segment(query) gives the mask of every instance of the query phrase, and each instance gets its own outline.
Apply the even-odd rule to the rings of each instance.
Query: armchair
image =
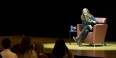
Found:
[[[99,24],[94,25],[93,30],[93,32],[89,32],[85,40],[84,39],[84,43],[94,44],[94,48],[95,46],[95,44],[98,43],[103,43],[103,45],[107,45],[104,43],[105,38],[108,25],[107,23],[106,25],[106,18],[95,18],[98,22]],[[77,24],[77,35],[79,35],[84,26],[81,24]]]

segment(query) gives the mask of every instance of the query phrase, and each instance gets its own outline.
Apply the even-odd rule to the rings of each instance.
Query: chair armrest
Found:
[[[108,25],[106,24],[98,24],[94,25],[93,29],[94,27],[93,31],[93,35],[94,41],[99,42],[103,42],[105,38],[106,33]]]

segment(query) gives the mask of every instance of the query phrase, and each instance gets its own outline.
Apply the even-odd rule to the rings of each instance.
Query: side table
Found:
[[[71,46],[71,33],[78,32],[76,31],[69,31],[69,43]]]

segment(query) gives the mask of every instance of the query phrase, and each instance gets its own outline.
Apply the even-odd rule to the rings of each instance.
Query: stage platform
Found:
[[[96,44],[95,48],[93,45],[90,45],[86,43],[83,43],[83,46],[81,47],[78,46],[77,43],[72,43],[71,45],[69,43],[66,43],[67,46],[70,50],[74,52],[74,55],[77,55],[77,56],[102,57],[102,58],[110,57],[111,58],[112,56],[109,56],[110,54],[113,55],[114,53],[116,53],[116,42],[106,42],[106,46],[104,46],[100,43],[99,44]],[[47,43],[47,44],[44,44],[44,46],[46,49],[53,49],[54,46],[54,43]],[[115,56],[113,57],[114,58]],[[115,52],[114,51],[115,51]],[[112,53],[111,52],[112,52]],[[113,52],[114,52],[114,53]]]
[[[76,44],[78,43],[75,43],[73,39],[71,40],[72,42],[70,46],[69,41],[68,37],[67,39],[65,38],[64,38],[63,39],[65,40],[66,44],[69,49],[70,50],[74,52],[75,56],[76,58],[76,56],[81,57],[83,56],[84,58],[88,56],[89,57],[93,57],[91,58],[95,57],[110,58],[116,58],[115,53],[116,55],[116,41],[113,42],[109,41],[105,41],[106,45],[107,46],[103,46],[101,43],[97,44],[96,43],[96,47],[92,46],[88,45],[90,44],[85,43],[84,42],[82,47],[80,47]],[[45,53],[51,53],[52,50],[54,46],[55,42],[57,39],[58,38],[52,38],[38,37],[30,37],[32,38],[31,41],[31,45],[35,44],[39,42],[42,42],[44,45],[45,49]],[[10,38],[11,42],[12,42],[11,45],[12,46],[16,44],[20,44],[21,40],[23,36],[19,36],[13,35],[15,36],[0,36],[0,44],[3,38]],[[0,50],[2,50],[3,49],[1,44],[0,46]]]
[[[83,42],[82,47],[80,47],[77,45],[78,44],[73,42],[71,45],[67,42],[66,44],[69,49],[72,50],[113,50],[111,51],[116,50],[116,42],[105,42],[106,44],[106,46],[104,46],[100,43],[96,44],[95,47],[93,45],[89,45],[89,43],[84,43]],[[52,49],[54,47],[54,43],[46,43],[48,44],[44,44],[45,48],[50,49]]]

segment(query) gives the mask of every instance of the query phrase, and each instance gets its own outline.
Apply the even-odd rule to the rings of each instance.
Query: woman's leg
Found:
[[[72,38],[76,41],[75,42],[80,39],[85,31],[89,29],[89,26],[85,26],[83,30],[81,32],[79,36],[75,37]]]
[[[86,30],[82,36],[82,37],[79,42],[79,47],[82,46],[82,43],[87,36],[89,32],[89,30]]]

